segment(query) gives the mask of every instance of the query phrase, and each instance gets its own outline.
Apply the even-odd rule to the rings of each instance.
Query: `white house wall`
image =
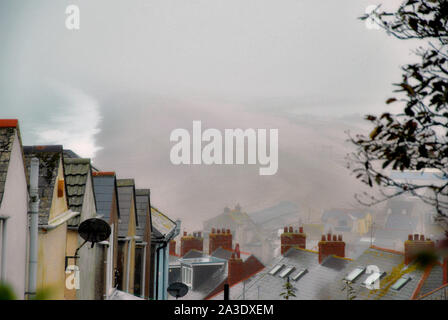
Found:
[[[6,277],[7,281],[12,287],[18,299],[24,299],[26,279],[27,261],[27,227],[28,221],[27,217],[28,205],[28,200],[27,185],[24,168],[22,151],[20,145],[20,141],[16,132],[11,153],[3,198],[0,209],[0,214],[11,217],[7,220],[7,236],[6,240],[7,244],[6,251]]]

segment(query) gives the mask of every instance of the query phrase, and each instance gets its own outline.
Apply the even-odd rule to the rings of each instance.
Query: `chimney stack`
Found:
[[[328,233],[326,238],[323,234],[322,239],[318,244],[319,250],[319,263],[322,263],[325,258],[329,256],[334,255],[340,257],[345,257],[345,243],[342,238],[342,235],[333,235],[330,233]]]
[[[225,249],[232,250],[232,235],[229,228],[226,230],[225,228],[219,229],[212,228],[212,232],[209,235],[209,253],[210,255],[217,249],[221,247]]]
[[[243,277],[243,262],[240,256],[239,244],[236,244],[234,252],[233,252],[231,257],[228,261],[228,277],[227,281],[230,286],[240,281]]]
[[[169,255],[176,256],[176,242],[175,240],[171,240],[169,243]]]
[[[194,232],[193,235],[189,235],[185,232],[184,231],[184,235],[181,239],[181,249],[180,256],[183,256],[182,257],[191,250],[194,249],[199,251],[203,251],[203,238],[201,237],[201,233],[197,232],[199,233]]]
[[[415,259],[418,254],[426,251],[429,252],[435,249],[435,242],[429,239],[425,239],[424,235],[414,234],[416,235],[409,235],[407,240],[404,245],[405,253],[405,264],[407,265]]]
[[[303,231],[303,227],[299,227],[299,232],[295,231],[293,231],[293,227],[291,226],[289,227],[285,226],[284,228],[284,232],[281,236],[281,254],[283,255],[291,248],[300,248],[305,249],[306,247],[306,235]]]

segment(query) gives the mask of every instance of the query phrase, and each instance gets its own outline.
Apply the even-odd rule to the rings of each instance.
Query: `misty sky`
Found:
[[[153,204],[174,219],[181,218],[188,231],[200,227],[202,220],[220,213],[224,206],[239,203],[249,212],[287,200],[295,202],[305,210],[318,211],[330,207],[348,207],[354,204],[353,193],[361,187],[345,168],[343,157],[349,149],[344,131],[360,132],[365,125],[361,115],[386,111],[385,100],[392,95],[392,83],[400,81],[400,65],[413,60],[411,43],[399,41],[378,30],[370,30],[357,18],[364,14],[366,7],[382,1],[348,0],[344,1],[324,0],[171,0],[93,1],[1,0],[0,5],[0,116],[19,118],[24,144],[62,144],[83,156],[93,158],[95,165],[104,170],[115,170],[120,178],[135,178],[137,187],[151,187]],[[178,128],[191,129],[193,120],[201,120],[204,128],[279,128],[279,170],[275,176],[258,176],[258,165],[220,166],[173,166],[169,159],[171,130]],[[78,4],[81,12],[81,27],[78,32],[65,29],[65,9],[68,4]],[[387,0],[389,6],[402,2]]]

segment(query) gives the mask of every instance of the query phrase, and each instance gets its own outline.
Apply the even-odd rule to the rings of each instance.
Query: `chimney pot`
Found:
[[[212,228],[211,230],[211,234],[212,232],[214,234],[216,230],[214,229],[216,228]]]
[[[408,240],[411,241],[413,240],[413,235],[411,234],[408,235]]]
[[[338,238],[337,235],[333,235],[333,241],[337,241]]]
[[[327,236],[323,235],[322,234],[321,241],[326,241],[326,237]]]
[[[338,241],[342,241],[342,235],[338,235]]]
[[[237,259],[238,258],[240,258],[240,251],[238,242],[235,246],[235,251]]]
[[[187,232],[185,230],[184,232],[184,236],[187,236]]]
[[[284,233],[287,233],[288,231],[288,227],[285,226],[284,229]]]
[[[289,232],[292,233],[293,233],[293,228],[291,225],[289,228]]]
[[[331,233],[328,233],[327,236],[327,241],[331,241]]]
[[[217,230],[217,234],[220,234],[220,231],[222,230],[218,229]]]
[[[425,237],[422,233],[422,235],[420,235],[420,241],[425,241]]]
[[[202,237],[202,232],[198,232],[198,237]]]
[[[227,234],[230,234],[230,229],[227,229]]]
[[[414,240],[419,240],[419,235],[418,234],[414,234]]]
[[[303,233],[303,227],[299,227],[299,233]]]

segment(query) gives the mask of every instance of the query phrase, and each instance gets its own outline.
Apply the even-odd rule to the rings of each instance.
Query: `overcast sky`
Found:
[[[317,211],[331,207],[347,207],[354,204],[353,195],[360,187],[345,168],[343,158],[349,147],[344,130],[363,131],[362,114],[383,112],[387,107],[384,102],[392,93],[392,83],[400,80],[400,65],[413,59],[410,49],[413,45],[395,39],[378,30],[370,30],[357,18],[365,13],[366,7],[381,1],[348,0],[344,1],[324,0],[173,0],[91,1],[1,0],[0,5],[0,116],[19,118],[24,144],[61,144],[85,157],[91,157],[98,168],[116,171],[120,178],[135,178],[138,187],[151,187],[153,204],[174,219],[181,218],[188,231],[200,227],[202,220],[220,213],[224,206],[239,203],[249,212],[287,200]],[[279,170],[275,176],[258,176],[258,165],[230,166],[173,166],[169,159],[171,130],[178,128],[191,129],[193,120],[201,120],[204,128],[279,128]],[[65,28],[65,9],[68,4],[79,4],[81,16],[81,30],[71,32]],[[402,2],[387,0],[389,6]]]

